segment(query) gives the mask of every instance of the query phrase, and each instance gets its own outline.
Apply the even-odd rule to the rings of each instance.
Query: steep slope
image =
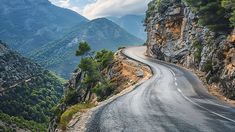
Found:
[[[209,26],[201,26],[200,14],[195,14],[189,6],[184,2],[180,0],[169,0],[158,2],[154,0],[149,4],[149,8],[147,12],[146,24],[146,28],[148,33],[148,38],[147,43],[148,49],[147,51],[148,55],[159,59],[171,62],[176,63],[182,64],[187,67],[192,68],[205,72],[208,83],[210,84],[214,83],[219,86],[219,91],[227,97],[231,99],[235,99],[235,58],[235,50],[234,31],[228,38],[229,34],[222,34],[218,31],[214,31],[210,30],[211,26],[215,27],[226,26],[222,18],[222,21],[217,20],[216,23],[211,22],[207,20],[206,22],[210,24]],[[205,1],[204,6],[207,5],[207,8],[203,7],[200,9],[205,10],[207,17],[214,16],[217,17],[217,15],[223,13],[224,9],[217,13],[211,9],[215,10],[218,8],[210,8],[210,6],[220,7],[220,1],[216,1],[216,3],[211,4],[212,1]],[[214,21],[213,18],[209,20]],[[206,12],[207,9],[210,9],[210,10]],[[206,17],[202,17],[204,20]],[[211,15],[208,13],[213,13]],[[221,25],[217,23],[222,23]],[[229,30],[225,31],[228,32]]]
[[[42,131],[46,130],[46,123],[48,123],[51,115],[50,109],[57,104],[61,97],[63,92],[63,88],[61,80],[54,75],[50,72],[41,68],[39,65],[32,62],[28,59],[23,57],[17,53],[11,50],[4,44],[0,41],[0,105],[0,131],[10,129],[22,128],[37,131]]]
[[[119,18],[117,17],[108,17],[108,19],[114,22],[127,31],[132,34],[139,38],[143,39],[141,40],[146,40],[147,36],[147,33],[145,31],[145,27],[144,29],[143,23],[145,16],[146,15],[126,15]]]
[[[130,34],[120,27],[114,23],[104,18],[100,18],[102,19],[97,19],[76,27],[73,32],[69,33],[65,37],[54,42],[46,45],[39,49],[38,51],[31,55],[32,58],[47,68],[56,72],[60,75],[66,78],[69,78],[70,74],[79,62],[79,58],[75,56],[75,52],[80,41],[87,41],[91,46],[92,50],[98,50],[104,48],[111,50],[115,50],[119,48],[118,47],[126,45],[142,44],[143,41]]]
[[[38,48],[44,44],[57,39],[63,36],[71,30],[71,28],[83,21],[88,21],[87,19],[74,12],[70,10],[57,7],[53,5],[47,0],[1,0],[0,3],[0,39],[9,44],[9,46],[21,52],[26,54],[33,49]]]

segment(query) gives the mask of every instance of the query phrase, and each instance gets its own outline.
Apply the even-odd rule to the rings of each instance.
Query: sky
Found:
[[[70,9],[77,12],[82,15],[89,19],[93,19],[103,17],[108,17],[112,16],[117,17],[123,16],[129,14],[144,14],[147,8],[147,4],[152,0],[48,0],[50,1],[54,4],[61,7]]]

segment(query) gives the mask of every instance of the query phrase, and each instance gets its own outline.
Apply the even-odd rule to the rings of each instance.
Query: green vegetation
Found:
[[[235,0],[182,0],[185,2],[192,8],[193,12],[197,14],[199,17],[198,24],[203,26],[207,26],[210,30],[214,31],[219,34],[225,34],[230,33],[233,28],[235,25]],[[154,0],[150,2],[148,6],[148,10],[146,12],[146,20],[156,12],[163,13],[167,8],[167,6],[173,1],[167,0]]]
[[[76,56],[82,56],[87,54],[87,52],[88,54],[91,49],[87,42],[80,42],[79,45],[79,47],[77,51],[76,52]]]
[[[95,94],[99,97],[98,100],[103,100],[105,99],[114,92],[115,88],[114,90],[114,85],[111,83],[107,81],[108,82],[97,84],[92,90],[93,93],[97,93]]]
[[[235,0],[221,0],[221,3],[222,7],[226,9],[227,14],[230,21],[230,26],[233,27],[235,26]]]
[[[60,118],[60,122],[59,125],[62,130],[65,130],[67,125],[75,114],[78,112],[82,112],[80,111],[82,110],[94,107],[94,104],[86,103],[82,103],[84,104],[77,104],[73,106],[72,106],[65,111],[61,116]]]
[[[211,71],[213,67],[212,60],[209,60],[208,62],[207,60],[204,70],[207,72]]]
[[[100,51],[96,53],[96,54],[95,58],[97,62],[101,69],[103,69],[107,67],[109,66],[107,65],[110,65],[113,61],[114,57],[114,53],[111,51],[109,51],[104,49]]]
[[[65,84],[68,82],[67,80],[59,76],[55,73],[51,71],[49,71],[50,76],[51,74],[51,79],[56,80],[57,80],[64,85]]]
[[[202,0],[185,0],[191,7],[196,14],[198,14],[199,18],[199,24],[203,26],[206,26],[213,31],[214,31],[218,33],[230,33],[232,28],[230,27],[234,27],[235,23],[235,1],[233,0],[206,0],[208,1]]]
[[[113,87],[112,86],[102,74],[102,70],[103,70],[109,66],[113,61],[114,57],[114,53],[111,51],[106,50],[104,49],[100,51],[96,52],[95,56],[91,56],[93,55],[90,48],[89,44],[85,42],[81,42],[83,43],[79,43],[79,45],[78,49],[76,53],[77,56],[85,56],[85,58],[82,58],[80,64],[77,66],[85,73],[85,77],[82,82],[81,86],[89,91],[92,91],[97,94],[97,95],[101,100],[106,98],[107,96],[111,95],[113,91]],[[87,49],[82,52],[80,52],[84,49]],[[94,89],[94,90],[91,89],[95,88]]]
[[[168,4],[172,3],[171,2],[171,0],[155,0],[151,1],[148,5],[148,10],[146,12],[146,20],[155,13],[155,11],[159,12],[160,13],[164,12],[167,8]]]
[[[193,48],[195,48],[194,57],[196,60],[196,61],[200,62],[201,60],[201,53],[203,49],[203,45],[198,41],[200,40],[194,39],[193,42]]]
[[[34,121],[30,121],[26,120],[21,117],[18,117],[10,116],[1,112],[0,113],[0,120],[7,124],[7,125],[12,126],[16,125],[18,128],[23,129],[32,130],[30,131],[36,132],[40,131],[41,132],[46,132],[47,130],[45,122],[44,124],[41,124]],[[2,130],[8,132],[6,131],[13,132],[11,131],[16,131],[15,128],[12,128],[0,126],[0,131]]]
[[[51,111],[50,110],[58,103],[62,96],[63,90],[62,86],[61,79],[57,79],[57,77],[49,72],[50,71],[45,71],[39,75],[35,77],[31,78],[30,82],[25,82],[18,86],[13,90],[6,91],[1,97],[0,95],[0,110],[4,113],[15,117],[12,117],[12,119],[16,119],[27,120],[36,122],[43,125],[45,130],[46,127],[47,126],[43,124],[48,124],[49,120],[52,115]],[[28,126],[29,123],[24,124]]]
[[[113,62],[114,57],[114,53],[110,51],[104,49],[97,52],[92,52],[91,48],[87,42],[80,42],[78,48],[75,55],[81,57],[81,60],[78,66],[78,67],[82,72],[84,76],[79,85],[81,87],[79,88],[70,87],[65,91],[63,99],[61,100],[61,104],[55,107],[53,107],[53,112],[59,117],[58,121],[60,125],[58,126],[64,130],[65,130],[67,125],[74,115],[75,114],[81,110],[93,107],[95,105],[86,101],[86,98],[92,94],[88,94],[94,92],[98,97],[99,100],[102,100],[113,94],[114,88],[114,87],[105,76],[104,74],[104,70],[110,66]],[[65,111],[61,110],[61,107],[70,107]],[[86,95],[81,95],[81,93],[85,94]]]

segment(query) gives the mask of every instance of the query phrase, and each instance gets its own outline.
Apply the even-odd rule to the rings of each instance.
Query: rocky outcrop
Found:
[[[148,48],[147,52],[149,56],[155,57],[155,58],[167,61],[169,62],[182,64],[187,67],[195,68],[207,73],[207,79],[208,83],[217,83],[220,87],[222,93],[226,96],[231,99],[235,99],[235,76],[234,67],[235,69],[234,61],[235,55],[234,48],[234,31],[228,38],[224,35],[219,35],[211,31],[205,27],[201,27],[198,23],[198,19],[197,15],[193,13],[186,3],[185,3],[180,0],[168,0],[155,3],[157,2],[153,1],[149,4],[152,10],[149,15],[146,19],[146,30],[148,34],[147,46]]]

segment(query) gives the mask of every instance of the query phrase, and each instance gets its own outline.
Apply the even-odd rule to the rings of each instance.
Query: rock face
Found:
[[[235,99],[235,73],[234,71],[235,67],[234,60],[235,62],[234,37],[234,33],[231,34],[228,40],[226,36],[216,34],[212,32],[205,27],[198,26],[198,18],[185,3],[180,0],[167,0],[163,2],[162,1],[157,4],[153,0],[150,4],[150,6],[155,8],[150,15],[145,19],[146,28],[148,35],[147,42],[148,52],[147,50],[148,55],[154,57],[158,59],[163,60],[174,63],[178,63],[182,64],[187,67],[194,68],[198,69],[207,73],[207,77],[208,83],[217,83],[220,85],[221,91],[224,95],[231,99]]]

